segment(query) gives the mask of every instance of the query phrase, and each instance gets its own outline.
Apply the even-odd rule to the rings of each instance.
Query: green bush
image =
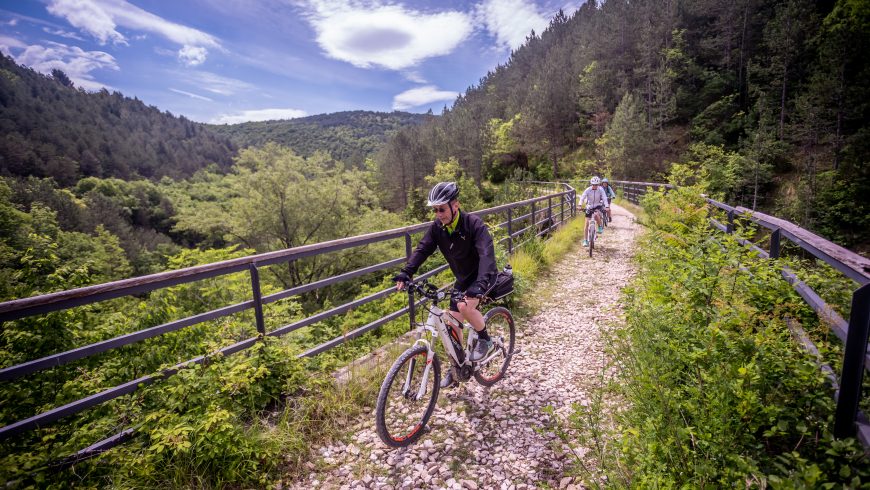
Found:
[[[588,473],[591,482],[605,476],[613,487],[703,488],[740,487],[809,488],[855,487],[870,481],[870,471],[859,443],[853,439],[837,442],[831,435],[834,404],[831,392],[813,358],[800,349],[787,328],[786,318],[796,318],[805,306],[780,275],[778,261],[762,260],[730,237],[714,230],[706,223],[706,209],[695,188],[684,188],[667,194],[653,193],[643,201],[651,230],[642,238],[637,259],[639,272],[624,294],[627,322],[611,335],[612,357],[619,367],[612,394],[625,407],[616,413],[616,425],[608,432],[588,408],[578,407],[564,435],[567,440],[589,442],[589,433],[606,434],[617,442],[597,454],[601,474]]]

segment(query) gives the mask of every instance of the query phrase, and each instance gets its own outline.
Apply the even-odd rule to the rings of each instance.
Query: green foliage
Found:
[[[431,189],[436,183],[447,181],[455,181],[460,190],[459,200],[463,209],[470,211],[478,210],[482,208],[483,202],[480,195],[480,189],[470,177],[464,173],[456,159],[448,159],[450,160],[436,162],[434,174],[426,177],[424,181],[427,187],[424,195],[428,195],[428,189]]]
[[[307,158],[296,155],[292,150],[273,144],[260,148],[250,148],[240,152],[232,175],[220,179],[213,174],[204,174],[181,188],[189,191],[180,208],[174,231],[191,236],[207,236],[211,242],[241,243],[259,252],[268,252],[398,227],[401,223],[396,216],[380,208],[378,195],[368,187],[361,171],[343,168],[323,153],[317,153]],[[307,283],[359,265],[377,263],[374,259],[398,253],[400,243],[378,243],[365,248],[338,252],[331,255],[293,261],[283,267],[270,269],[270,273],[286,287]],[[347,294],[346,290],[333,288],[322,292],[318,302],[335,295]]]
[[[261,147],[271,142],[290,148],[299,155],[307,157],[319,151],[327,152],[335,159],[355,168],[363,168],[366,159],[377,151],[389,135],[402,128],[419,124],[431,116],[396,111],[388,113],[365,111],[346,111],[334,113],[310,116],[287,120],[280,120],[224,125],[205,125],[214,133],[228,137],[238,148]]]
[[[640,99],[633,94],[627,93],[616,108],[613,118],[603,136],[595,141],[608,167],[612,169],[616,177],[631,180],[641,175],[637,171],[644,156],[650,149],[651,135],[648,131]]]
[[[643,2],[587,2],[571,15],[557,15],[545,31],[528,37],[505,64],[497,66],[461,96],[440,117],[397,131],[375,157],[380,183],[390,197],[383,201],[390,209],[405,209],[409,194],[432,170],[434,162],[455,158],[465,172],[479,182],[486,178],[499,182],[517,170],[544,180],[607,170],[609,176],[630,180],[657,181],[668,173],[669,162],[680,161],[694,143],[719,148],[742,168],[736,179],[725,179],[730,169],[708,170],[730,202],[791,219],[806,228],[820,230],[850,246],[867,244],[864,208],[856,204],[845,210],[842,203],[858,203],[868,188],[866,149],[870,85],[870,50],[863,49],[870,41],[865,0],[824,2],[759,0],[724,4],[710,0],[654,6]],[[843,225],[838,230],[825,226],[823,206],[835,207]],[[836,176],[830,180],[824,173],[834,170]]]
[[[188,176],[212,162],[227,168],[235,150],[228,140],[183,117],[177,117],[117,92],[110,93],[104,89],[94,94],[74,88],[66,75],[58,69],[54,77],[46,76],[17,64],[4,54],[0,59],[0,70],[8,76],[0,77],[0,99],[3,110],[3,135],[0,139],[0,167],[5,175],[21,176],[52,177],[62,186],[72,186],[80,177],[157,178],[166,175],[177,177]]]
[[[522,119],[522,114],[517,114],[512,118],[506,121],[496,118],[491,119],[487,127],[488,139],[483,158],[485,162],[487,176],[491,181],[499,183],[505,180],[513,167],[524,166],[522,160],[527,157],[520,151],[519,143],[514,135],[514,128]]]
[[[757,257],[733,238],[716,232],[706,222],[706,208],[698,196],[700,188],[684,187],[666,194],[650,193],[644,201],[650,231],[642,240],[638,260],[639,273],[625,293],[627,324],[612,335],[612,355],[620,369],[611,387],[625,406],[616,415],[616,425],[611,432],[580,406],[576,409],[567,433],[598,431],[617,443],[596,453],[601,473],[587,473],[593,480],[606,475],[611,486],[679,488],[747,486],[790,488],[857,487],[870,479],[870,469],[857,440],[834,441],[831,434],[834,403],[823,374],[812,357],[799,348],[786,326],[787,318],[798,318],[805,306],[779,274],[782,264]]]

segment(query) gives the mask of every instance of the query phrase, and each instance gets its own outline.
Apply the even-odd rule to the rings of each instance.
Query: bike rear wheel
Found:
[[[404,447],[413,443],[423,434],[423,430],[435,407],[440,387],[440,362],[437,355],[433,355],[431,366],[423,385],[423,375],[427,365],[427,346],[417,345],[404,352],[394,363],[383,382],[378,396],[375,415],[377,433],[384,443],[392,447]]]
[[[485,386],[491,386],[502,379],[511,361],[515,343],[515,325],[512,315],[508,309],[503,307],[497,307],[490,310],[484,315],[484,319],[487,332],[495,345],[492,357],[487,356],[488,362],[480,365],[478,370],[474,371],[474,376],[478,383]]]

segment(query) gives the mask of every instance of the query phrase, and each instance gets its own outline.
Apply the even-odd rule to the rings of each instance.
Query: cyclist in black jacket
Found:
[[[397,283],[397,289],[401,290],[426,259],[438,248],[445,257],[456,279],[454,290],[460,292],[451,298],[450,307],[451,314],[458,319],[468,321],[477,333],[479,341],[471,357],[472,361],[480,360],[489,352],[492,343],[486,330],[482,313],[477,308],[482,296],[495,279],[497,272],[493,241],[486,225],[479,217],[461,211],[458,199],[459,190],[455,182],[443,182],[434,186],[429,195],[427,205],[433,208],[436,218],[419,243],[405,266],[394,278]],[[453,381],[448,374],[442,382],[442,386],[449,386]]]

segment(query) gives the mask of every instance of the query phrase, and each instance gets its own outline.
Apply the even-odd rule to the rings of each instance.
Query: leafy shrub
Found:
[[[856,487],[870,480],[870,471],[859,444],[853,439],[836,441],[831,436],[834,402],[823,375],[812,358],[797,346],[786,325],[786,318],[798,316],[803,302],[781,278],[777,261],[761,260],[732,237],[714,231],[706,222],[706,210],[693,187],[667,193],[652,193],[643,201],[651,231],[643,238],[637,259],[639,272],[623,298],[627,302],[626,325],[612,333],[612,355],[619,369],[613,387],[616,398],[625,402],[616,415],[616,426],[607,434],[617,442],[596,454],[601,474],[588,473],[591,480],[605,476],[610,484],[619,487],[752,487],[807,488]],[[564,435],[571,433],[607,432],[587,408],[578,406]]]

